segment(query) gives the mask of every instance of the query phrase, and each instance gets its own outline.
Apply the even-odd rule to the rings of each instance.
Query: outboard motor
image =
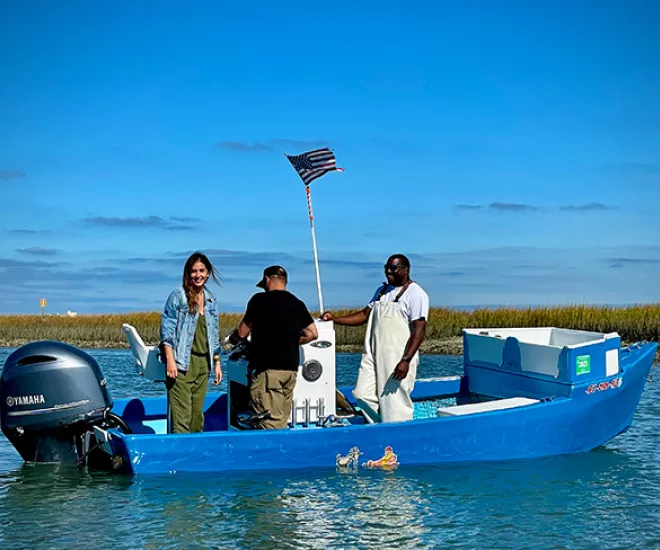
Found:
[[[96,425],[108,425],[108,415],[113,403],[107,388],[105,378],[97,361],[86,353],[75,347],[57,341],[39,341],[22,346],[10,355],[6,361],[0,377],[0,419],[2,431],[26,462],[76,462],[86,451],[84,444],[85,433]]]

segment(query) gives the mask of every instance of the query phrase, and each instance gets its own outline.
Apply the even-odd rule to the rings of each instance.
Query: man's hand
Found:
[[[170,360],[169,356],[167,361],[166,368],[166,374],[168,378],[176,379],[178,372],[175,360],[172,357]]]
[[[397,365],[394,370],[392,374],[392,378],[399,381],[403,380],[407,376],[409,369],[409,361],[401,360]]]
[[[323,321],[333,321],[336,325],[353,326],[358,326],[366,323],[371,312],[371,308],[367,306],[362,310],[351,313],[347,315],[336,317],[329,311],[324,312],[320,319]]]
[[[222,379],[222,374],[221,365],[219,361],[218,360],[215,364],[214,371],[214,376],[213,385],[219,385]]]
[[[315,324],[311,323],[310,325],[302,330],[302,334],[299,340],[299,345],[303,345],[312,341],[318,338],[318,331]]]

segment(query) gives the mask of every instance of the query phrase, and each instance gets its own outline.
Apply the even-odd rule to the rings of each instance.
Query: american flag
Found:
[[[331,171],[343,171],[343,168],[337,168],[335,156],[333,152],[328,148],[324,148],[306,152],[296,156],[292,156],[286,155],[288,159],[301,178],[306,187],[313,181]]]

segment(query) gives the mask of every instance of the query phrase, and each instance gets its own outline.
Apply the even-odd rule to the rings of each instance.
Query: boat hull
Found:
[[[216,407],[217,417],[207,419],[215,430],[196,434],[141,434],[125,435],[111,429],[109,442],[114,458],[115,470],[130,474],[149,474],[314,468],[335,468],[337,455],[346,455],[352,447],[358,447],[361,453],[360,462],[379,459],[387,446],[392,448],[401,466],[462,462],[522,459],[589,451],[609,441],[630,426],[657,348],[657,344],[643,344],[634,348],[622,350],[621,370],[617,375],[592,384],[575,385],[569,397],[551,397],[525,407],[448,417],[439,417],[392,424],[369,424],[322,428],[314,427],[267,431],[228,431],[221,412],[226,403],[226,396],[213,397],[209,408]],[[459,382],[419,380],[413,394],[414,399],[447,395],[450,386],[460,393]],[[164,399],[117,401],[115,408],[119,415],[139,401],[143,410],[163,408]],[[469,382],[463,379],[462,388]]]

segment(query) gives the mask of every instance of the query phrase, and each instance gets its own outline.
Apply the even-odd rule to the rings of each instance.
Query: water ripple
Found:
[[[500,463],[401,468],[393,472],[359,470],[350,474],[331,471],[265,472],[225,475],[185,475],[133,478],[114,476],[56,465],[24,465],[6,440],[0,437],[0,547],[21,548],[85,549],[95,547],[162,549],[271,548],[396,548],[515,549],[604,549],[659,548],[660,498],[660,391],[656,382],[648,384],[631,429],[604,447],[587,454]],[[129,352],[116,350],[96,350],[92,352],[102,364],[114,396],[162,394],[162,387],[135,377]],[[456,358],[423,357],[419,376],[433,376],[456,373],[461,364]],[[354,383],[359,357],[342,353],[338,361],[339,384]],[[0,350],[0,362],[4,361],[6,350]]]

